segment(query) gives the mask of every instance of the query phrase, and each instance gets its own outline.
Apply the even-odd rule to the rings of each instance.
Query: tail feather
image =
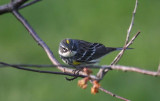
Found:
[[[113,51],[120,50],[124,49],[122,48],[118,48],[110,47],[106,47],[107,54],[108,53],[109,53]],[[132,48],[126,48],[129,49],[134,49]]]
[[[122,50],[124,48],[116,48],[116,50]],[[125,48],[128,49],[135,49],[133,48]]]

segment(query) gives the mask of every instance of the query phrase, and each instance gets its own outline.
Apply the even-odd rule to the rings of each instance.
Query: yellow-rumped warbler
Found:
[[[101,58],[107,54],[113,51],[118,50],[122,50],[122,48],[105,47],[103,44],[97,43],[93,43],[81,40],[73,39],[72,39],[66,38],[68,39],[65,39],[60,42],[59,49],[59,54],[62,60],[67,64],[75,66],[76,65],[85,65],[98,63]]]

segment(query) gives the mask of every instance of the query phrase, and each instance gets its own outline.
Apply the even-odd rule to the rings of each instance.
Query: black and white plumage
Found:
[[[121,50],[122,48],[105,47],[103,44],[97,43],[93,43],[81,40],[71,39],[67,39],[69,38],[65,39],[60,42],[59,49],[59,54],[62,60],[66,63],[70,65],[92,64],[98,63],[101,58],[107,54],[113,51],[117,50]]]

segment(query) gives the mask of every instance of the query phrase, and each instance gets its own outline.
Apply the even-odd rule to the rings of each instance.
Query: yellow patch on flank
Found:
[[[66,41],[68,45],[70,43],[68,39]]]
[[[80,65],[82,63],[75,61],[73,61],[73,65]]]

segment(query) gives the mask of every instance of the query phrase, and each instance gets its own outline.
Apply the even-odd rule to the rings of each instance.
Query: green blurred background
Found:
[[[55,57],[62,63],[57,52],[59,43],[62,39],[67,38],[81,39],[93,42],[99,42],[109,46],[118,47],[123,46],[125,39],[127,30],[129,26],[135,2],[135,0],[43,0],[43,1],[23,9],[20,11],[33,27],[41,38],[44,40],[54,53]],[[0,101],[72,101],[105,101],[103,100],[112,101],[121,101],[113,97],[102,92],[95,95],[90,94],[91,83],[86,90],[83,90],[77,86],[77,80],[70,82],[64,79],[65,76],[37,73],[14,69],[15,68],[0,68]],[[160,0],[140,0],[135,19],[135,23],[131,35],[132,36],[139,31],[142,32],[131,47],[136,48],[133,50],[128,50],[118,64],[122,65],[138,67],[149,70],[157,70],[158,65],[160,62]],[[38,46],[19,21],[18,22],[12,14],[5,14],[0,16],[0,61],[18,64],[51,64],[51,63],[42,48]],[[110,71],[101,82],[101,86],[114,93],[134,101],[159,101],[160,97],[160,77],[154,77],[137,73],[116,71]],[[100,64],[110,64],[118,52],[115,52],[103,58]],[[8,0],[0,0],[1,5],[11,1]],[[40,69],[43,70],[50,70],[55,71],[58,69],[52,68],[48,69]]]

